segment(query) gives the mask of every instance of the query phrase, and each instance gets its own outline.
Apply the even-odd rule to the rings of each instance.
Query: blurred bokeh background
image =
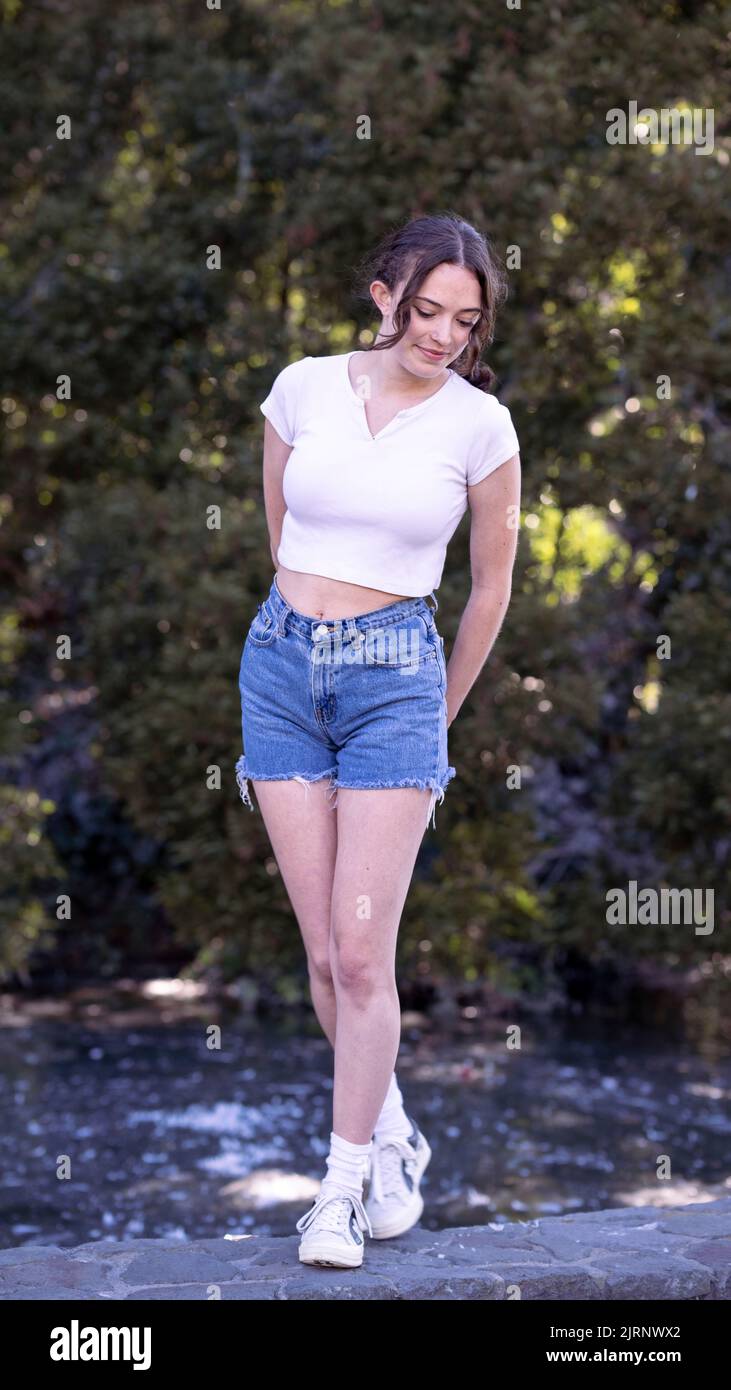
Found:
[[[510,291],[488,359],[522,442],[523,518],[511,608],[493,653],[449,733],[456,778],[422,847],[400,930],[397,964],[404,1019],[404,1094],[443,1130],[429,1219],[435,1224],[643,1200],[658,1187],[638,1116],[679,1125],[678,1201],[724,1186],[729,1100],[731,607],[728,9],[720,3],[499,4],[345,0],[141,3],[2,0],[0,331],[2,447],[0,593],[0,920],[7,1161],[12,1170],[1,1242],[220,1228],[226,1218],[286,1230],[327,1150],[330,1054],[311,1011],[303,948],[261,818],[241,806],[233,769],[241,748],[238,671],[245,631],[272,578],[261,483],[262,399],[286,362],[369,344],[378,320],[352,292],[356,265],[387,228],[421,212],[454,211],[486,233],[509,268]],[[713,932],[686,921],[610,925],[606,893],[631,884],[714,894]],[[607,142],[608,111],[631,103],[714,115],[714,141],[707,142]],[[437,617],[448,651],[469,591],[468,517],[450,544]],[[88,1135],[85,1195],[60,1196],[46,1157],[70,1150],[69,1131]],[[505,1052],[505,1028],[520,1020],[531,1063]],[[156,1137],[140,1144],[126,1102],[138,1101]],[[448,1141],[471,1130],[475,1156],[460,1167]],[[205,1029],[223,1018],[225,1045],[216,1052]],[[211,1176],[197,1210],[188,1176]]]

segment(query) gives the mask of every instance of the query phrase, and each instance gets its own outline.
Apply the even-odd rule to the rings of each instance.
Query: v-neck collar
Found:
[[[396,423],[401,417],[415,415],[423,410],[445,390],[449,387],[453,379],[457,374],[452,368],[448,368],[450,376],[436,392],[411,406],[398,411],[386,425],[373,436],[367,421],[365,406],[365,400],[358,395],[354,388],[349,376],[349,361],[359,349],[343,354],[346,386],[351,399],[360,409],[360,417],[363,429],[368,439],[372,442],[378,442]]]

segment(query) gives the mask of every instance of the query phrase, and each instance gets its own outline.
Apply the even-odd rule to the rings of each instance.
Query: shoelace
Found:
[[[406,1160],[409,1164],[413,1164],[416,1156],[413,1148],[406,1138],[393,1138],[384,1143],[374,1142],[372,1151],[369,1177],[370,1183],[370,1192],[376,1202],[382,1202],[388,1193],[399,1195],[403,1187],[402,1159]]]
[[[322,1227],[343,1235],[347,1234],[352,1205],[355,1211],[357,1224],[361,1230],[366,1230],[372,1238],[372,1226],[361,1198],[354,1193],[339,1191],[321,1193],[313,1206],[296,1224],[296,1229],[301,1232],[305,1231],[319,1215]]]

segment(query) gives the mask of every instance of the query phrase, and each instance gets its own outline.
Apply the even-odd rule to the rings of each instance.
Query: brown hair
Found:
[[[505,269],[497,259],[489,241],[471,225],[455,214],[445,213],[417,217],[387,233],[374,250],[364,258],[356,269],[355,295],[372,303],[369,286],[374,279],[383,281],[392,293],[398,283],[406,278],[402,295],[392,314],[395,332],[363,351],[374,351],[389,347],[400,341],[410,322],[410,307],[426,276],[437,266],[445,262],[466,268],[474,273],[480,285],[481,314],[471,331],[464,349],[452,366],[468,383],[483,391],[489,391],[496,380],[495,374],[488,365],[479,361],[481,349],[493,341],[497,309],[508,296],[508,278]]]

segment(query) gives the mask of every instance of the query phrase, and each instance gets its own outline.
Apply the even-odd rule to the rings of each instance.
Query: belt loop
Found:
[[[275,573],[273,580],[273,584],[275,601],[275,607],[281,608],[281,611],[277,613],[277,627],[278,635],[282,636],[286,635],[286,623],[289,613],[293,611],[291,606],[287,601],[278,586]]]
[[[432,590],[428,597],[434,600],[434,603],[432,611],[436,613],[438,609],[438,601],[436,597],[436,593]]]

